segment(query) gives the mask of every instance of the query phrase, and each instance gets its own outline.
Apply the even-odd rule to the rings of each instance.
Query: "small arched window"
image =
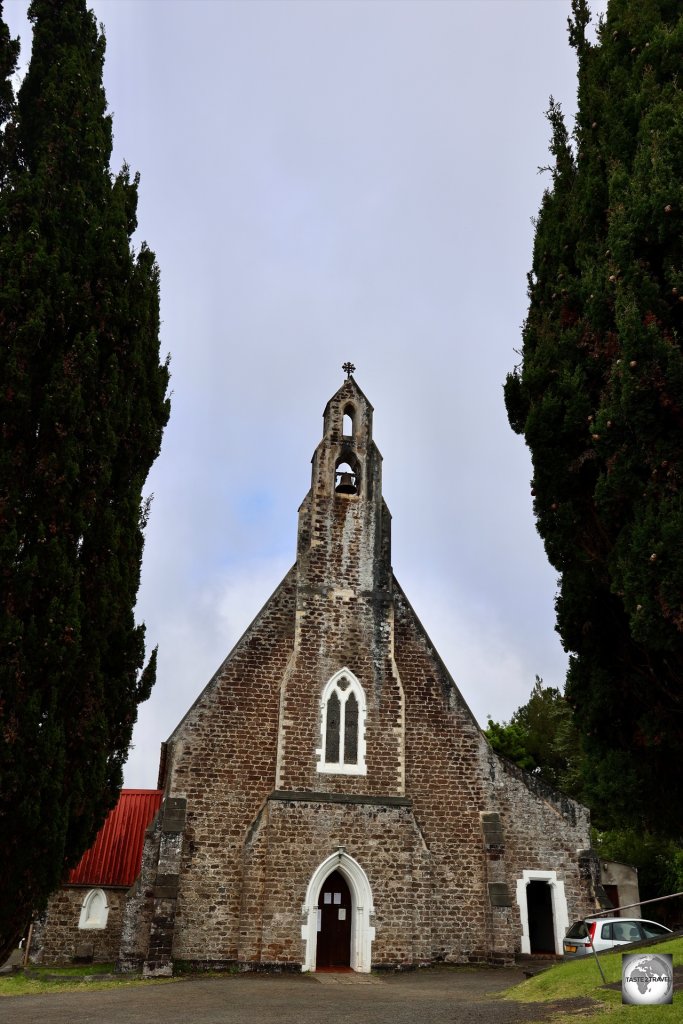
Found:
[[[344,437],[353,438],[355,431],[355,410],[353,405],[347,405],[344,409],[343,416],[342,433]]]
[[[109,907],[106,895],[102,889],[98,888],[89,891],[85,897],[82,904],[79,922],[79,929],[104,929],[107,924]]]
[[[317,767],[318,772],[366,775],[365,754],[365,732],[366,702],[363,689],[356,677],[347,669],[343,669],[331,678],[324,688],[321,701],[321,746],[318,750],[319,759]]]

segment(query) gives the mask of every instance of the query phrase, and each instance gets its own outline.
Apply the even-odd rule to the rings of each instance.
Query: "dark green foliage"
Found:
[[[112,134],[102,82],[105,42],[83,0],[33,0],[29,10],[34,29],[31,65],[14,104],[8,82],[17,52],[0,20],[0,65],[5,75],[0,98],[0,113],[8,119],[1,143],[0,244],[0,854],[0,956],[71,865],[75,864],[116,800],[139,702],[147,698],[155,676],[155,651],[145,666],[144,628],[134,622],[147,507],[141,492],[168,417],[167,367],[159,363],[158,272],[153,255],[144,245],[136,256],[130,246],[136,223],[137,185],[125,168],[113,178],[109,170]]]
[[[524,436],[532,454],[534,510],[549,559],[560,575],[556,626],[571,657],[566,689],[591,763],[588,802],[604,819],[679,835],[683,808],[681,773],[683,738],[683,363],[681,344],[683,324],[683,95],[679,81],[683,60],[683,10],[677,0],[611,0],[596,43],[587,40],[588,9],[585,0],[573,0],[570,38],[579,58],[579,107],[573,141],[569,139],[559,108],[551,101],[553,176],[538,217],[523,343],[523,363],[507,378],[505,396],[511,426]]]
[[[0,21],[0,127],[4,127],[13,112],[14,104],[14,95],[11,83],[11,76],[15,72],[19,51],[19,41],[11,39],[8,29],[4,22]],[[2,13],[2,4],[0,4],[0,16]]]
[[[538,767],[538,763],[528,747],[528,734],[522,725],[515,721],[515,715],[510,722],[496,723],[489,717],[487,721],[487,727],[484,731],[487,738],[494,750],[527,771],[532,772]]]
[[[581,774],[582,758],[579,736],[574,723],[571,709],[558,689],[544,686],[542,680],[537,676],[529,701],[515,712],[508,723],[495,723],[489,717],[485,734],[494,749],[526,770],[537,775],[552,787],[577,800],[581,800],[582,788]]]
[[[674,840],[637,829],[627,828],[593,833],[593,845],[600,858],[637,866],[639,890],[641,901],[683,892],[683,848]],[[643,916],[654,919],[675,928],[680,928],[683,923],[683,896],[641,908]]]
[[[590,784],[591,762],[582,752],[581,739],[570,707],[558,689],[544,686],[538,675],[528,702],[516,710],[508,723],[496,723],[489,718],[485,735],[496,751],[565,794],[581,802],[588,802],[593,824],[592,842],[598,857],[633,865],[637,868],[641,900],[651,899],[683,891],[683,850],[680,843],[671,838],[628,826],[617,827],[601,831],[604,820],[614,820],[614,813],[599,803],[590,803]],[[645,915],[678,928],[683,922],[683,898],[642,909]]]

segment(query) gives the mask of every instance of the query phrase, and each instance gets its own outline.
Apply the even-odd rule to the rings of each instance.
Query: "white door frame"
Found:
[[[564,882],[557,879],[557,871],[529,870],[523,870],[521,878],[516,881],[516,901],[519,907],[522,927],[521,946],[521,954],[531,954],[526,884],[531,881],[545,881],[550,885],[551,893],[555,949],[555,953],[562,953],[562,940],[569,926],[568,913]]]
[[[305,902],[302,908],[302,922],[301,935],[306,943],[305,961],[302,967],[302,971],[316,971],[316,962],[318,923],[318,897],[325,879],[335,870],[341,873],[349,886],[352,905],[352,925],[351,932],[350,965],[353,970],[364,973],[371,972],[371,944],[375,937],[375,928],[369,924],[374,912],[371,888],[367,876],[361,866],[344,851],[340,850],[323,861],[313,874],[307,888]]]

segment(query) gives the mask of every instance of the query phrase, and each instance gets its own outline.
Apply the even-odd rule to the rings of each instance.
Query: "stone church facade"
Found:
[[[293,969],[407,967],[443,961],[509,963],[517,952],[561,952],[561,939],[570,921],[598,908],[597,867],[590,853],[588,811],[495,755],[391,571],[391,517],[382,495],[381,456],[372,438],[372,407],[351,375],[325,407],[323,437],[313,456],[311,489],[300,507],[296,562],[162,748],[159,787],[165,791],[161,811],[147,833],[140,876],[130,892],[124,914],[119,966],[151,975],[172,973],[174,960],[218,968],[236,964],[256,969],[274,966]]]

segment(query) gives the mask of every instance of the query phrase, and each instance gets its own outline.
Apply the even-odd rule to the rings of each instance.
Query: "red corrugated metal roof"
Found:
[[[80,885],[131,886],[140,871],[145,831],[160,807],[163,790],[122,790],[117,804],[109,814],[98,834],[92,847],[85,853],[77,866],[71,870],[67,879],[67,884]]]

